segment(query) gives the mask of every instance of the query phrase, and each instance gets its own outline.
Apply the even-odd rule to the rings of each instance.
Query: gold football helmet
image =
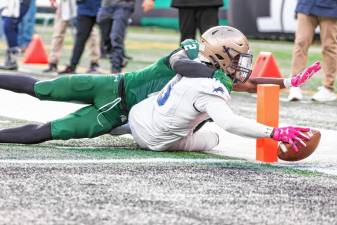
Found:
[[[201,43],[200,52],[202,57],[206,58],[209,63],[213,64],[216,68],[221,68],[235,80],[239,80],[243,83],[248,80],[252,70],[252,54],[250,54],[250,50],[248,41],[244,34],[238,30],[232,27],[226,26],[217,26],[209,29],[201,35]]]

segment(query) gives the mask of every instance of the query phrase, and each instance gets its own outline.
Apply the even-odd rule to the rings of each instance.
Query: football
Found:
[[[317,147],[320,141],[321,137],[321,133],[317,130],[312,129],[308,132],[303,133],[311,138],[307,141],[303,141],[306,143],[306,147],[305,147],[301,145],[297,145],[299,151],[297,152],[292,149],[290,144],[286,144],[280,143],[278,149],[278,158],[285,161],[297,161],[305,159],[313,153]]]

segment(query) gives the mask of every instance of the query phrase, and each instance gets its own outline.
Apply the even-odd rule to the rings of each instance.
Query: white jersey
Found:
[[[210,117],[220,126],[229,131],[240,135],[252,137],[259,136],[267,137],[270,133],[270,130],[267,131],[265,126],[258,124],[253,121],[248,121],[248,125],[245,118],[239,119],[247,126],[254,125],[251,129],[243,128],[237,126],[236,115],[232,113],[227,104],[230,100],[230,96],[225,86],[217,80],[208,78],[188,78],[177,75],[168,83],[158,95],[146,99],[132,107],[129,116],[129,122],[132,134],[136,141],[141,147],[156,150],[166,150],[175,142],[187,136],[192,132],[194,127],[204,120]]]

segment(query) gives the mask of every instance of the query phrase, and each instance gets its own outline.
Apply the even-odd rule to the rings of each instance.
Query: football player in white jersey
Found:
[[[247,39],[240,31],[234,28],[225,26],[218,26],[210,29],[203,34],[201,40],[200,53],[197,61],[216,68],[222,68],[225,73],[215,74],[213,78],[191,78],[183,77],[178,74],[169,82],[159,94],[148,98],[139,103],[132,108],[129,115],[129,123],[133,137],[140,147],[157,151],[170,150],[178,150],[197,151],[210,150],[218,144],[219,136],[216,132],[194,129],[207,119],[211,119],[224,130],[241,136],[254,138],[269,137],[275,140],[291,144],[296,151],[298,145],[305,145],[303,140],[309,140],[302,132],[309,131],[309,128],[289,127],[273,128],[242,117],[233,113],[229,106],[230,94],[233,88],[237,90],[249,90],[246,83],[251,73],[252,57]],[[297,86],[301,85],[321,68],[319,63],[315,63],[293,79],[284,79],[276,80],[282,87]],[[174,56],[171,63],[174,67]],[[248,86],[253,84],[249,82]]]

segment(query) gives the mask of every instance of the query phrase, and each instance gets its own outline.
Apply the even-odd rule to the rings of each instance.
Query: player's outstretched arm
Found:
[[[214,97],[209,99],[206,107],[206,111],[210,117],[214,120],[215,123],[227,131],[234,134],[245,137],[258,138],[271,138],[277,141],[280,141],[284,143],[289,143],[295,151],[299,151],[297,145],[301,145],[305,146],[304,140],[310,139],[302,133],[310,130],[309,128],[295,127],[290,126],[288,127],[275,128],[271,127],[258,123],[253,120],[242,117],[233,113],[232,111],[226,103],[226,102],[219,98]]]
[[[280,88],[299,87],[306,83],[315,73],[319,71],[321,67],[320,62],[316,62],[304,70],[300,73],[290,78],[267,78],[263,77],[259,78],[253,78],[249,79],[246,83],[237,83],[233,85],[233,89],[234,91],[255,93],[257,90],[257,85],[260,84],[275,84],[280,86]]]

